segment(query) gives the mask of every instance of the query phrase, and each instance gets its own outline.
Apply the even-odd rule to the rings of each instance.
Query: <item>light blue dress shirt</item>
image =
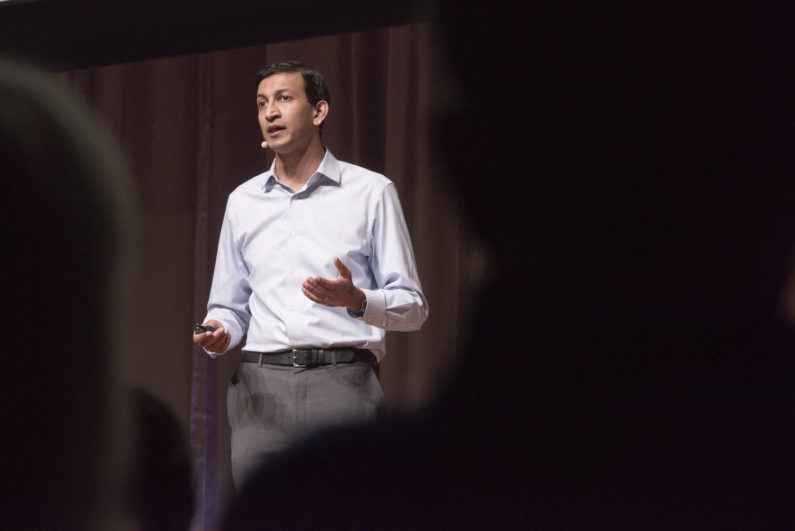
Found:
[[[428,306],[420,285],[409,235],[394,184],[383,175],[338,160],[327,150],[318,169],[301,190],[295,191],[278,181],[274,163],[269,170],[245,182],[230,194],[223,220],[206,320],[217,319],[231,332],[231,349],[247,334],[245,350],[265,352],[301,347],[353,346],[372,350],[380,362],[385,354],[385,334],[387,330],[409,331],[419,329],[428,316]],[[336,255],[352,271],[352,282],[366,294],[366,311],[358,318],[342,307],[329,307],[313,302],[302,293],[301,286],[306,278],[314,276],[336,279],[339,274],[332,261]]]

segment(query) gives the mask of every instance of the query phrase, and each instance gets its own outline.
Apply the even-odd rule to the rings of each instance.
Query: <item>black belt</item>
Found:
[[[356,348],[346,347],[344,348],[329,348],[325,349],[315,348],[299,348],[274,352],[259,352],[243,351],[241,361],[245,362],[289,366],[305,368],[326,365],[334,365],[338,363],[349,363],[360,361],[376,364],[376,359],[372,351]]]

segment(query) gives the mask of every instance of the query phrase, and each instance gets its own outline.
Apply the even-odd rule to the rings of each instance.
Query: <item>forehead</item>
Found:
[[[278,73],[263,79],[258,86],[257,95],[269,96],[280,91],[288,90],[302,94],[304,93],[303,84],[303,77],[300,72],[294,72],[292,73]]]

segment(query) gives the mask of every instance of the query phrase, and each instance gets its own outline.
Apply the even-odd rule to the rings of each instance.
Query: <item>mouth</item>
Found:
[[[273,126],[268,127],[267,132],[268,135],[276,135],[280,132],[286,128],[282,126],[277,126],[275,125]]]

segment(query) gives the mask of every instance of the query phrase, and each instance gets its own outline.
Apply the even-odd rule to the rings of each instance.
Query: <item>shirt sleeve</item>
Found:
[[[361,319],[369,324],[386,330],[403,331],[418,330],[428,317],[428,305],[421,288],[409,234],[394,184],[390,183],[384,190],[376,206],[375,218],[372,237],[372,252],[370,258],[370,265],[377,289],[362,289],[366,297],[366,309]]]
[[[231,209],[228,202],[221,229],[212,284],[207,306],[208,312],[204,320],[215,319],[220,321],[231,334],[229,349],[233,349],[247,332],[251,317],[249,307],[251,288],[249,284],[249,272],[234,236],[234,224],[231,214]]]

